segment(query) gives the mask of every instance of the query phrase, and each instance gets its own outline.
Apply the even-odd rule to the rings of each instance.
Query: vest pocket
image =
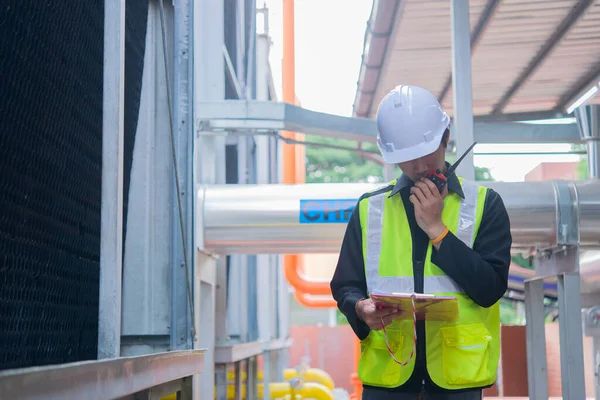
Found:
[[[361,341],[361,356],[359,360],[358,371],[359,378],[364,384],[376,386],[393,387],[399,386],[401,375],[401,368],[408,368],[408,366],[402,367],[394,362],[387,348],[384,336],[382,331],[376,331],[372,330],[367,338]],[[404,342],[404,337],[402,329],[392,329],[386,328],[388,341],[394,355],[399,361],[404,361],[402,358],[402,350]]]
[[[489,343],[492,338],[484,324],[480,323],[475,324],[440,327],[440,332],[442,339],[442,366],[444,377],[448,384],[455,385],[471,385],[488,381],[492,377],[488,367],[489,353]]]

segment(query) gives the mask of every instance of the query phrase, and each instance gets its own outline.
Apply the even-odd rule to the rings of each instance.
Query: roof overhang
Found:
[[[578,103],[600,104],[600,96],[593,97],[600,89],[600,58],[596,50],[600,47],[600,1],[588,0],[531,1],[507,0],[471,0],[470,4],[473,116],[488,120],[503,120],[536,119],[559,117],[569,114]],[[409,84],[421,86],[433,92],[448,112],[453,113],[451,34],[451,0],[375,0],[366,32],[363,54],[354,106],[354,116],[373,118],[380,101],[387,92],[399,84]],[[540,118],[522,118],[529,114]]]

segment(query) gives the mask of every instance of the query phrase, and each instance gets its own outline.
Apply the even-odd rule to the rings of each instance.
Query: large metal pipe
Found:
[[[303,185],[248,185],[238,186],[226,185],[203,187],[199,189],[198,215],[203,219],[197,226],[197,233],[203,238],[204,248],[208,251],[223,254],[243,253],[248,254],[274,253],[285,254],[318,253],[335,253],[339,250],[346,226],[347,219],[357,200],[363,193],[379,188],[381,184],[307,184]],[[583,248],[600,248],[600,181],[570,181],[554,182],[485,183],[500,194],[506,206],[510,219],[515,253],[524,252],[536,247],[547,248],[556,245],[557,241],[560,211],[569,206],[558,193],[561,186],[571,188],[574,198],[567,201],[574,202],[580,218],[580,242]]]

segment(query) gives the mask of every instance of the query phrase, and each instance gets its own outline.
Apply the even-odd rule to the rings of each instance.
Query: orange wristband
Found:
[[[448,227],[447,226],[442,234],[441,234],[436,238],[430,241],[431,244],[436,244],[442,241],[448,233],[449,231]]]

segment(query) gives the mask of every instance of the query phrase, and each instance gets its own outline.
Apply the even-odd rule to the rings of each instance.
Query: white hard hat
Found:
[[[420,87],[405,85],[399,85],[386,95],[379,105],[376,118],[378,130],[377,142],[384,160],[387,164],[396,164],[416,159],[432,153],[439,148],[443,134],[450,124],[450,118],[442,109],[440,104],[432,93]]]

